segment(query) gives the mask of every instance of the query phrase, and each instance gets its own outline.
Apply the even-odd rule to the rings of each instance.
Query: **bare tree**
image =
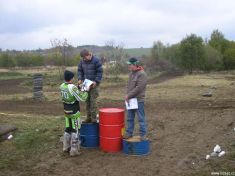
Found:
[[[62,75],[64,70],[67,65],[68,53],[68,48],[70,45],[69,46],[68,41],[65,37],[62,41],[58,39],[56,39],[50,40],[52,48],[53,53],[55,54],[55,58],[58,63],[59,67],[58,68],[60,79],[62,79]],[[62,61],[59,60],[59,55],[63,56],[62,57]]]
[[[114,40],[108,40],[110,41],[106,41],[105,44],[106,50],[105,57],[107,61],[107,66],[106,64],[107,70],[107,74],[112,74],[116,77],[124,70],[122,69],[126,58],[127,58],[127,54],[125,52],[124,47],[124,43],[122,43],[116,44]]]
[[[108,53],[107,52],[107,57],[109,57],[109,61],[123,62],[123,61],[127,55],[126,54],[124,50],[124,45],[125,47],[124,43],[120,42],[122,43],[116,44],[114,40],[110,40],[105,42],[106,49]]]

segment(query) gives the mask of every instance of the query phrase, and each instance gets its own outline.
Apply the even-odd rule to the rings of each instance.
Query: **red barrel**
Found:
[[[118,152],[122,150],[122,138],[124,130],[124,114],[125,110],[120,108],[103,108],[99,109],[99,117],[100,143],[100,147],[103,151],[110,152]]]

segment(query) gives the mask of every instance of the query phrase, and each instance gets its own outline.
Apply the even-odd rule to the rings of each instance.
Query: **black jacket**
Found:
[[[93,56],[92,57],[90,61],[81,60],[78,66],[78,80],[82,80],[87,79],[97,82],[99,84],[101,82],[102,78],[103,71],[101,62],[100,61],[97,57]]]

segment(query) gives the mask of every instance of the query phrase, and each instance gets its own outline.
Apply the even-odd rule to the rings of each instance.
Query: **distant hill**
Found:
[[[81,46],[76,46],[78,47],[69,46],[69,49],[72,54],[73,52],[73,55],[79,54],[82,49],[87,49],[91,51],[96,55],[99,56],[107,50],[107,47],[103,46],[91,45],[85,45]],[[147,56],[151,54],[151,48],[144,48],[140,47],[142,48],[129,48],[124,49],[124,50],[128,56],[129,57],[138,57]],[[54,48],[42,49],[38,48],[40,49],[32,50],[26,50],[22,51],[10,50],[7,51],[8,53],[15,54],[22,52],[26,52],[33,53],[37,54],[46,55],[54,50],[52,49]],[[4,51],[1,51],[0,49],[0,53]]]
[[[141,57],[145,55],[146,56],[150,55],[151,53],[151,48],[131,48],[127,49],[124,49],[127,54],[131,57]]]
[[[129,49],[124,49],[124,50],[127,54],[128,56],[133,57],[141,57],[145,55],[146,56],[150,55],[151,53],[151,48],[127,48]],[[106,50],[106,47],[102,46],[92,45],[87,45],[83,46],[78,46],[77,49],[79,51],[84,48],[85,48],[92,51],[93,52],[98,55],[105,50]]]

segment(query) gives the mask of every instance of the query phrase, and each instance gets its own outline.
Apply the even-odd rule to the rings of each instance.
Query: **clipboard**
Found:
[[[129,99],[128,103],[127,101],[125,101],[126,107],[127,110],[132,109],[138,109],[138,103],[137,98],[131,98],[133,99]]]

